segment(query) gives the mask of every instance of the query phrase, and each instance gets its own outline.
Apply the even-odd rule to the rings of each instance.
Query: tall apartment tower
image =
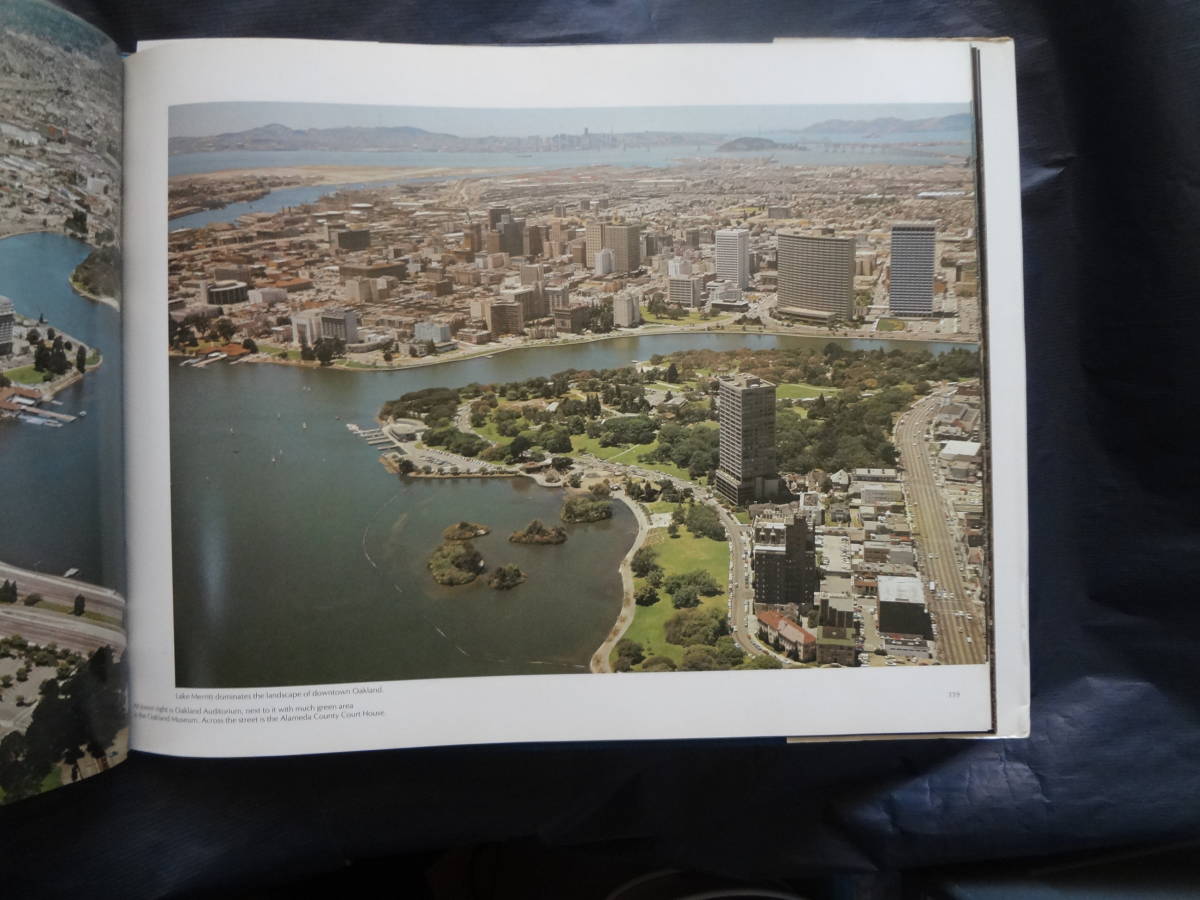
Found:
[[[478,222],[466,223],[463,227],[463,249],[469,252],[474,253],[481,251],[484,247],[483,238],[482,223]]]
[[[488,209],[488,225],[489,229],[496,230],[505,216],[511,217],[512,213],[511,208],[507,207],[495,206]]]
[[[768,507],[756,516],[753,523],[754,535],[751,567],[754,579],[754,603],[775,605],[794,604],[804,607],[811,605],[815,590],[815,574],[807,551],[808,531],[806,519],[786,507]]]
[[[824,237],[786,233],[778,235],[778,312],[804,318],[828,319],[835,316],[849,320],[854,314],[855,240],[851,237]]]
[[[720,376],[718,400],[719,446],[719,463],[716,475],[716,490],[739,507],[774,495],[778,489],[775,444],[775,385],[751,375]]]
[[[636,327],[641,323],[639,298],[633,294],[621,293],[613,297],[614,325],[621,327]]]
[[[932,314],[933,303],[935,260],[935,243],[936,225],[931,222],[895,222],[891,230],[891,247],[889,305],[891,313],[901,316],[927,316]]]
[[[585,237],[585,244],[586,250],[585,265],[589,268],[594,267],[596,254],[604,247],[604,224],[600,222],[590,222],[586,224]]]
[[[749,230],[743,228],[719,229],[715,235],[715,263],[718,279],[736,284],[738,288],[745,290],[750,284]]]
[[[603,246],[614,251],[614,274],[624,274],[637,270],[641,265],[640,239],[642,226],[638,225],[603,225]]]
[[[12,300],[0,294],[0,356],[7,356],[13,354],[13,339],[15,319],[15,312]]]

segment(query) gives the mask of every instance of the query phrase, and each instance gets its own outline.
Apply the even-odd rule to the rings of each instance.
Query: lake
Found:
[[[564,493],[523,479],[398,479],[378,464],[378,452],[347,430],[347,422],[369,427],[383,402],[425,387],[505,382],[572,368],[610,368],[685,348],[805,346],[822,349],[830,339],[747,334],[669,334],[612,339],[576,346],[537,348],[398,372],[365,373],[258,364],[171,367],[172,496],[177,684],[192,687],[242,687],[451,676],[581,672],[617,618],[621,594],[618,566],[637,532],[632,514],[618,502],[608,523],[568,526],[571,538],[561,546],[517,546],[506,535],[536,518],[555,524]],[[481,583],[452,589],[435,584],[424,566],[444,527],[462,518],[494,528],[477,544],[489,567],[515,561],[531,577],[510,592],[495,592]],[[867,349],[896,346],[885,341],[838,341],[847,347]],[[938,353],[959,344],[911,344]]]
[[[89,253],[88,246],[72,238],[50,233],[31,233],[0,240],[0,294],[10,298],[19,314],[35,319],[43,314],[46,324],[77,338],[103,353],[103,365],[55,397],[63,405],[49,408],[69,414],[88,413],[59,429],[6,420],[0,421],[0,463],[5,473],[5,488],[0,493],[0,560],[18,566],[57,575],[78,567],[80,580],[124,590],[124,546],[120,315],[115,309],[77,295],[67,283],[71,272]]]

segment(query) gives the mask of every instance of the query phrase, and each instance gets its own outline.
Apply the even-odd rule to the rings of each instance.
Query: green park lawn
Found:
[[[278,358],[281,352],[286,352],[286,358],[290,361],[299,361],[301,358],[299,349],[288,349],[275,345],[259,342],[257,345],[260,352],[268,354],[273,357]]]
[[[636,462],[636,454],[647,452],[654,444],[601,446],[600,439],[589,437],[585,434],[571,436],[573,454],[589,454],[603,460],[607,460],[625,454],[629,455],[622,460],[631,463]]]
[[[657,551],[657,561],[663,570],[664,579],[672,574],[681,574],[699,569],[709,572],[721,587],[721,592],[714,596],[701,598],[701,607],[724,609],[727,603],[727,591],[729,556],[727,543],[693,535],[685,528],[680,528],[678,537],[670,539],[665,528],[654,528],[648,535],[646,546],[653,546]],[[660,589],[658,602],[650,606],[636,606],[633,620],[624,637],[641,644],[647,658],[657,655],[669,657],[678,665],[682,660],[683,647],[667,642],[664,636],[665,622],[676,613],[669,594]],[[671,512],[678,504],[661,501],[646,505],[651,512]],[[645,584],[644,578],[634,578],[635,592]],[[615,649],[610,659],[616,661]]]
[[[687,481],[691,480],[689,472],[670,462],[640,462],[636,456],[627,459],[623,458],[619,462],[630,462],[641,468],[659,472],[680,479]],[[658,445],[657,443],[637,448],[642,453],[649,453]]]
[[[821,387],[803,383],[786,383],[777,385],[776,392],[777,399],[803,399],[814,398],[823,394],[827,396],[837,394],[840,389],[832,387]]]
[[[36,385],[43,383],[43,377],[44,373],[36,370],[31,365],[9,370],[3,373],[9,380],[15,384]]]
[[[881,318],[878,322],[876,330],[884,332],[894,332],[906,330],[906,323],[900,320],[889,318]]]
[[[495,444],[504,443],[512,439],[500,436],[496,423],[489,419],[484,425],[477,427],[472,426],[473,431],[483,437]],[[522,430],[528,427],[528,423],[523,418],[516,421]]]

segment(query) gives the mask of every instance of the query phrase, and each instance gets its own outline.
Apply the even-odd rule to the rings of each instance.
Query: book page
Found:
[[[128,61],[128,193],[129,383],[135,747],[185,755],[254,755],[476,742],[779,735],[1023,734],[1026,685],[1023,355],[1011,46],[1002,42],[783,41],[772,45],[516,48],[408,47],[238,40],[167,43]]]
[[[0,501],[0,802],[10,802],[94,774],[123,759],[127,742],[125,636],[120,277],[121,148],[123,66],[116,48],[104,35],[62,10],[37,0],[18,0],[0,6],[0,459],[5,475]]]

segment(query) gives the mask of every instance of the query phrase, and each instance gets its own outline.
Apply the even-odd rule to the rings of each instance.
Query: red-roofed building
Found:
[[[786,653],[803,662],[813,661],[816,657],[817,638],[793,620],[773,610],[766,610],[757,612],[756,616],[769,641],[773,643],[777,641]]]

